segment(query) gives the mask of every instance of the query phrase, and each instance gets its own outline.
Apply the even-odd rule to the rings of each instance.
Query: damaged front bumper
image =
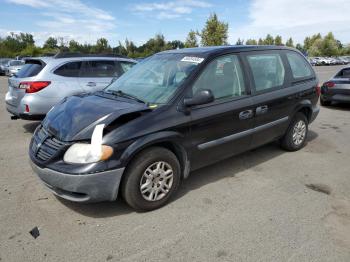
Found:
[[[64,173],[46,168],[42,168],[38,166],[30,160],[30,163],[33,170],[39,177],[47,188],[53,193],[58,196],[65,199],[76,202],[90,202],[113,201],[117,198],[120,181],[125,168],[122,168],[106,171],[90,174],[85,174],[77,175]]]

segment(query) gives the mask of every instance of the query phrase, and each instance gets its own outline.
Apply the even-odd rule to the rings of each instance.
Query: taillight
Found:
[[[316,90],[317,96],[320,96],[321,92],[321,88],[319,82],[316,86]]]
[[[34,93],[39,91],[43,89],[49,85],[50,85],[51,82],[49,81],[35,81],[31,82],[22,82],[19,84],[19,88],[24,89],[25,89],[26,93]]]
[[[329,81],[329,82],[324,83],[325,86],[329,88],[331,88],[335,86],[336,84],[333,82]]]

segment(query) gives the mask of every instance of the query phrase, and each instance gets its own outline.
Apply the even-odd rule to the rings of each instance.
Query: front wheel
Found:
[[[122,183],[122,194],[124,199],[130,206],[139,211],[148,211],[156,209],[166,204],[176,191],[180,183],[180,178],[181,170],[179,162],[176,156],[170,151],[164,148],[158,147],[154,147],[145,150],[138,154],[128,167]]]
[[[289,126],[285,135],[282,139],[281,147],[288,151],[296,151],[300,149],[305,145],[306,139],[308,132],[308,121],[306,117],[303,113],[297,113]]]

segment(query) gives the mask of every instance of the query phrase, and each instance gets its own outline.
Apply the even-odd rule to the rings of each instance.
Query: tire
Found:
[[[282,148],[288,151],[295,151],[299,150],[305,146],[306,140],[308,132],[308,121],[304,113],[298,112],[293,119],[288,128],[286,133],[282,139],[281,144]],[[297,137],[293,138],[293,135]]]
[[[320,98],[320,104],[323,106],[330,106],[331,105],[331,101],[327,101],[321,98],[323,97],[320,97]]]
[[[136,156],[127,167],[125,177],[123,178],[121,190],[122,190],[122,195],[127,204],[138,211],[150,211],[164,206],[175,193],[179,186],[181,178],[181,170],[179,162],[176,156],[170,151],[161,147],[153,147],[143,151]],[[141,192],[142,185],[144,188],[144,193]],[[171,170],[172,172],[172,179],[171,176]]]

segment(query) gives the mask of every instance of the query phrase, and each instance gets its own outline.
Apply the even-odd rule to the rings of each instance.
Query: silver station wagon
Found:
[[[21,70],[12,77],[8,79],[8,91],[5,98],[7,110],[11,115],[11,119],[17,119],[38,120],[43,119],[49,110],[64,98],[70,96],[85,93],[92,93],[103,89],[133,66],[137,61],[122,56],[114,55],[85,55],[69,53],[60,53],[53,57],[48,57],[30,58],[26,59],[25,64]]]

